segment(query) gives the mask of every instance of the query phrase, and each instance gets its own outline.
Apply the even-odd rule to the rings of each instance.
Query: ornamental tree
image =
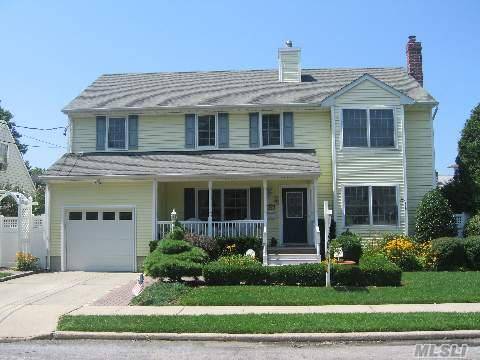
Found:
[[[424,195],[417,209],[416,216],[415,234],[418,241],[423,242],[442,237],[456,236],[457,234],[456,226],[454,216],[450,206],[446,198],[444,197],[439,189],[433,189]]]

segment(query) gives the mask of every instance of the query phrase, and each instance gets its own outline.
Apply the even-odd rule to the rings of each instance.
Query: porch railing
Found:
[[[212,236],[226,236],[230,237],[239,236],[248,236],[262,238],[263,230],[264,220],[235,220],[233,221],[212,221]],[[187,232],[203,235],[208,235],[208,221],[180,221],[180,222]],[[172,221],[158,221],[158,233],[159,239],[163,238],[171,229],[172,225]]]

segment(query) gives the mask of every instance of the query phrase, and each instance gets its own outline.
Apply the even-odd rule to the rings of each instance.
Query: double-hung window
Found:
[[[261,126],[262,132],[262,146],[277,146],[281,145],[281,127],[282,127],[280,114],[262,114]]]
[[[0,171],[5,170],[6,170],[8,162],[8,144],[2,143],[0,143]]]
[[[233,220],[244,220],[248,218],[249,198],[247,189],[214,189],[212,192],[212,217],[214,221],[219,221],[224,220],[228,221]],[[197,218],[205,222],[208,218],[209,204],[209,192],[205,189],[197,189]]]
[[[344,189],[344,204],[345,226],[366,225],[397,225],[398,221],[398,211],[397,190],[397,186],[346,186]]]
[[[197,143],[198,147],[216,147],[216,115],[199,115],[197,122]]]
[[[393,109],[343,109],[343,126],[342,130],[343,134],[343,147],[359,147],[386,148],[395,146],[395,125]]]
[[[125,150],[127,147],[127,123],[126,118],[122,117],[109,117],[107,121],[107,139],[108,149],[117,150]]]

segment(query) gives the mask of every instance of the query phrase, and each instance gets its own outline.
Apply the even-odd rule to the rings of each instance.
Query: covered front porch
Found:
[[[173,221],[178,220],[188,232],[211,237],[223,236],[228,237],[248,236],[262,239],[264,264],[271,263],[286,255],[299,254],[309,254],[311,260],[319,261],[320,251],[320,237],[318,224],[317,185],[317,176],[302,177],[294,176],[293,177],[284,176],[259,179],[223,179],[219,178],[193,181],[155,181],[157,218],[157,224],[155,238],[160,239],[171,230]]]

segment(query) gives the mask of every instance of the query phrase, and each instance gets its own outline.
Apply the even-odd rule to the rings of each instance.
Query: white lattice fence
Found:
[[[17,251],[27,251],[39,258],[39,264],[42,268],[46,267],[47,246],[45,238],[45,231],[44,226],[45,222],[44,215],[40,216],[23,216],[20,222],[24,235],[19,238],[18,217],[6,217],[0,216],[0,266],[5,267],[11,267],[15,266],[15,259]]]

